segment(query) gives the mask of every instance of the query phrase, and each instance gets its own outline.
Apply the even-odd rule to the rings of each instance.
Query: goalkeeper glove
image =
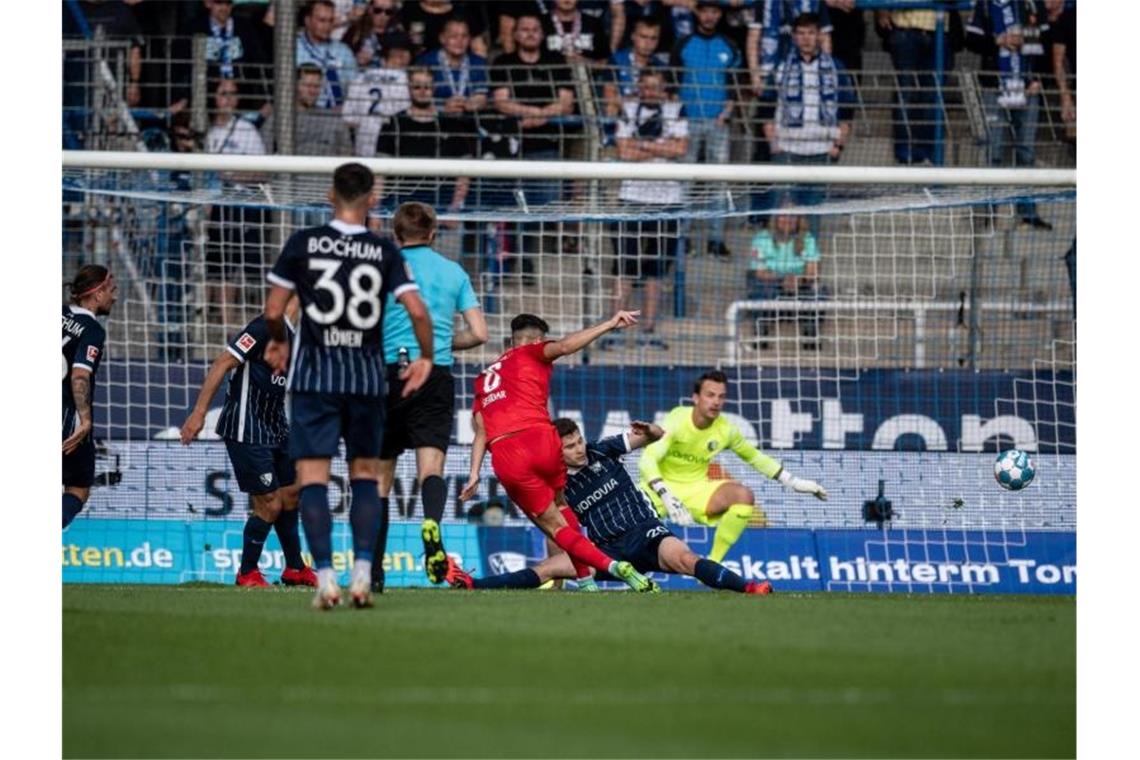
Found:
[[[669,492],[661,479],[655,479],[649,484],[653,491],[659,496],[667,511],[669,521],[685,526],[694,524],[691,514],[677,498]]]
[[[780,483],[790,488],[798,493],[806,493],[811,494],[822,501],[826,501],[828,496],[826,490],[816,482],[811,480],[798,478],[792,475],[785,470],[781,470],[777,477]]]

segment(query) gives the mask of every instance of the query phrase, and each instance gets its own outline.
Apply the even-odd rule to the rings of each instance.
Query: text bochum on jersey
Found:
[[[381,330],[384,300],[389,292],[397,299],[405,292],[418,289],[413,276],[395,245],[362,227],[335,220],[326,225],[300,230],[289,239],[268,277],[270,283],[294,290],[301,296],[303,307],[293,349],[288,387],[291,391],[381,396],[385,393]]]

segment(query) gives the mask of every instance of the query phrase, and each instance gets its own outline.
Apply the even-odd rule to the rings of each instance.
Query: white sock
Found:
[[[353,581],[360,578],[371,579],[371,572],[372,560],[354,559],[352,574]]]
[[[337,577],[335,571],[331,568],[323,568],[317,571],[318,577],[318,586],[322,588],[328,585],[337,585]]]

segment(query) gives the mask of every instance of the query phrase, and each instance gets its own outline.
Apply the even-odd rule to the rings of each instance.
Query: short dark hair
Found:
[[[517,333],[532,329],[541,332],[544,336],[550,332],[549,324],[546,321],[535,315],[527,313],[523,313],[514,317],[510,324],[512,336]]]
[[[809,12],[805,12],[798,15],[794,20],[792,26],[792,30],[799,28],[809,26],[814,26],[818,29],[822,26],[819,14]]]
[[[698,377],[694,384],[693,391],[694,394],[699,394],[702,386],[705,381],[710,381],[722,384],[727,386],[728,380],[724,372],[719,370],[708,370]]]
[[[653,17],[644,16],[636,18],[634,25],[634,30],[638,25],[659,30],[661,29],[661,23]]]
[[[578,432],[580,432],[577,424],[574,420],[567,418],[559,418],[552,421],[560,437],[568,436]]]
[[[86,296],[100,287],[106,282],[110,274],[108,269],[104,266],[91,264],[81,267],[76,273],[69,285],[71,303],[78,303],[81,298]]]
[[[434,209],[425,203],[410,201],[400,205],[394,215],[393,220],[393,231],[398,241],[402,242],[410,240],[426,240],[436,228],[437,218]]]
[[[352,203],[369,194],[373,189],[375,180],[372,172],[369,168],[358,162],[350,162],[338,166],[333,175],[333,190],[338,199],[346,203]]]
[[[307,0],[301,7],[299,11],[299,18],[301,23],[310,16],[318,5],[326,6],[332,8],[335,12],[335,3],[331,0]]]
[[[324,75],[324,71],[318,64],[308,61],[298,65],[296,69],[296,77],[298,80],[307,75],[315,75],[323,79]]]

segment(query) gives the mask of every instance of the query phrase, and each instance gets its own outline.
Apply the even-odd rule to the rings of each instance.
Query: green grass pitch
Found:
[[[66,586],[63,592],[63,744],[65,757],[323,757],[327,756],[606,757],[874,756],[879,757],[1074,757],[1076,752],[1076,606],[1074,598],[834,594],[757,597],[720,593],[674,592],[652,597],[621,593],[388,591],[372,610],[311,611],[308,591],[193,587]]]

